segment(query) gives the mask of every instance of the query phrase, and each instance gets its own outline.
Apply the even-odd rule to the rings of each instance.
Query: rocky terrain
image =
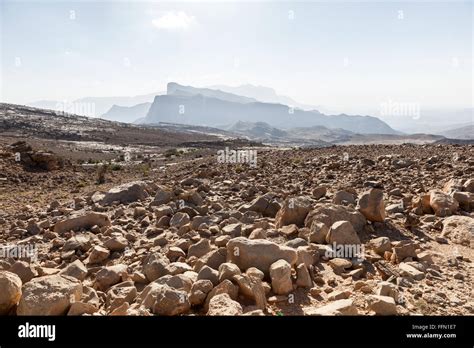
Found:
[[[210,135],[196,133],[169,131],[152,127],[145,127],[101,119],[69,114],[58,111],[35,108],[21,105],[0,103],[0,132],[3,137],[29,137],[46,139],[88,142],[99,142],[112,145],[119,145],[123,144],[130,145],[178,146],[189,141],[215,141],[220,139]]]
[[[144,159],[130,160],[118,170],[101,171],[102,166],[85,166],[69,161],[66,155],[57,158],[26,143],[2,144],[0,155],[0,315],[390,315],[469,315],[474,313],[473,285],[474,183],[474,147],[469,145],[388,145],[335,146],[316,149],[284,149],[257,148],[257,165],[253,168],[246,163],[223,163],[218,161],[215,147],[204,150],[199,155],[173,153],[167,162],[150,164],[144,172]],[[15,157],[19,151],[27,156],[27,161]]]

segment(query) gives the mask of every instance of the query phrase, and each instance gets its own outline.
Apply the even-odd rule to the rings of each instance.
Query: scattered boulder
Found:
[[[452,215],[458,209],[459,205],[457,201],[451,196],[439,190],[431,190],[430,193],[430,205],[433,210],[437,216],[441,216],[442,217]]]
[[[238,210],[243,212],[248,211],[253,211],[261,214],[265,217],[275,217],[278,211],[280,210],[281,206],[276,200],[276,195],[272,193],[267,193],[262,196],[256,198],[249,204],[244,205]]]
[[[79,281],[83,281],[88,273],[87,269],[83,263],[79,260],[75,260],[75,261],[71,263],[65,268],[59,272],[59,274],[64,275],[65,275],[78,279]]]
[[[349,221],[336,221],[331,227],[326,237],[326,242],[330,244],[351,245],[357,245],[362,244],[357,234],[352,225]]]
[[[88,259],[90,264],[96,264],[101,263],[106,260],[109,256],[111,252],[107,249],[103,247],[99,246],[93,246]]]
[[[287,261],[283,260],[279,260],[271,264],[269,271],[272,283],[272,289],[275,294],[279,295],[283,295],[287,294],[293,290],[293,287],[291,277],[291,265]]]
[[[35,278],[23,286],[22,291],[22,295],[17,310],[17,315],[66,315],[73,302],[79,301],[82,295],[82,286],[81,282],[74,278],[63,275],[53,275]]]
[[[176,289],[164,284],[151,283],[143,290],[140,296],[142,306],[151,310],[155,314],[166,316],[172,316],[186,313],[190,310],[191,306],[186,292]]]
[[[376,253],[383,256],[386,251],[390,251],[392,248],[390,239],[387,237],[380,237],[372,239],[369,241],[369,245],[374,251]]]
[[[17,261],[10,267],[9,272],[11,272],[19,276],[22,282],[22,284],[24,284],[28,282],[35,277],[37,277],[38,273],[34,266],[33,266],[27,262],[23,261]]]
[[[375,222],[383,222],[385,219],[385,207],[383,197],[383,191],[377,188],[373,188],[361,195],[358,204],[358,210],[365,216],[367,220]]]
[[[263,272],[269,275],[269,267],[275,262],[281,259],[287,261],[290,265],[294,265],[297,259],[297,253],[295,249],[288,247],[282,246],[267,240],[252,240],[242,237],[237,237],[229,241],[227,245],[227,261],[234,263],[242,270],[246,270],[251,267],[257,268]]]
[[[305,315],[326,316],[357,315],[358,311],[356,307],[353,303],[353,300],[349,299],[342,299],[330,303],[324,306],[316,308],[317,307],[310,307],[304,308]]]
[[[317,200],[325,196],[327,192],[327,187],[325,186],[317,186],[312,192],[312,194],[313,198]]]
[[[170,221],[169,222],[170,227],[175,227],[179,228],[189,223],[190,222],[190,218],[188,214],[187,213],[179,212],[175,214],[174,214]]]
[[[474,218],[467,216],[451,216],[443,220],[443,227],[441,235],[442,237],[447,238],[458,244],[470,246],[472,242],[474,233]]]
[[[103,227],[104,226],[109,226],[111,223],[109,218],[106,214],[100,213],[91,212],[84,215],[70,218],[57,222],[54,226],[54,232],[62,234],[63,233],[71,230],[75,231],[83,229],[89,229],[95,226]]]
[[[352,225],[356,232],[362,232],[366,225],[366,218],[358,211],[350,207],[332,204],[326,204],[318,203],[312,211],[309,212],[305,220],[305,227],[311,227],[313,221],[318,221],[323,223],[328,227],[332,226],[334,222],[341,221],[349,221]]]
[[[117,265],[105,267],[100,270],[96,275],[96,285],[98,290],[105,291],[110,287],[122,281],[126,277],[127,273],[127,266],[123,264],[117,264]]]
[[[276,227],[278,228],[286,225],[293,224],[301,227],[304,225],[305,219],[310,210],[312,205],[311,200],[307,197],[301,196],[299,197],[289,198],[285,200],[281,208],[278,212],[275,218]]]
[[[129,203],[134,202],[139,200],[143,200],[149,196],[146,190],[146,183],[142,181],[136,181],[117,186],[110,189],[104,196],[101,202],[102,205],[110,205],[115,202],[122,203]]]
[[[213,296],[209,303],[209,309],[207,313],[208,316],[233,316],[240,315],[244,312],[241,306],[237,301],[232,300],[230,296],[226,293],[223,293]]]
[[[397,309],[395,301],[392,297],[386,296],[374,295],[370,295],[368,301],[369,309],[373,311],[378,315],[397,315]]]
[[[314,220],[311,225],[310,230],[308,237],[308,241],[312,243],[321,244],[325,242],[326,240],[327,235],[329,231],[329,228],[324,223]]]
[[[18,304],[22,295],[22,282],[19,276],[13,273],[6,271],[0,271],[0,315],[4,315],[8,314],[11,309]]]

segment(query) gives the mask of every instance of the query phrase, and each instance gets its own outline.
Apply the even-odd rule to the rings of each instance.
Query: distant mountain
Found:
[[[247,122],[239,121],[227,129],[229,131],[241,135],[249,137],[253,139],[264,139],[283,138],[288,136],[288,133],[282,130],[275,128],[264,122]]]
[[[300,103],[289,97],[277,94],[275,90],[271,88],[262,86],[256,86],[249,84],[244,85],[236,86],[235,87],[223,85],[216,85],[208,87],[214,89],[218,89],[222,91],[239,95],[254,99],[261,102],[282,104],[305,110],[317,110],[321,112],[324,112],[324,107],[311,105]]]
[[[474,124],[471,123],[458,128],[451,129],[441,132],[437,133],[451,139],[474,139]]]
[[[201,95],[206,97],[215,98],[226,101],[240,103],[247,103],[256,102],[256,99],[230,93],[224,92],[220,90],[216,89],[201,88],[197,88],[190,86],[185,86],[178,84],[174,82],[170,82],[167,86],[167,95],[180,96],[185,96],[187,97],[197,95]]]
[[[408,133],[420,133],[443,134],[444,131],[462,127],[469,124],[474,124],[474,108],[462,108],[458,109],[454,108],[441,108],[437,109],[429,108],[421,108],[418,110],[419,114],[409,115],[381,115],[379,118],[386,122],[396,129]],[[373,114],[377,115],[377,111],[375,109]]]
[[[243,103],[233,102],[211,97],[207,97],[201,94],[186,96],[170,94],[156,96],[147,115],[142,123],[154,123],[163,122],[210,126],[216,126],[224,124],[233,124],[238,121],[251,122],[265,122],[274,127],[285,129],[299,127],[323,126],[329,128],[340,128],[362,134],[397,134],[397,132],[384,122],[374,117],[366,116],[349,116],[344,114],[331,116],[324,115],[316,111],[305,111],[297,109],[292,109],[285,105],[256,102]]]
[[[134,96],[99,97],[88,97],[76,99],[71,102],[58,101],[50,100],[46,100],[29,103],[27,105],[34,107],[54,110],[65,111],[76,114],[80,114],[92,117],[99,117],[108,112],[113,105],[122,106],[134,106],[138,104],[151,103],[156,95],[163,94],[165,93],[163,92],[162,92]]]
[[[327,142],[341,142],[350,140],[356,133],[340,128],[330,129],[326,127],[322,126],[314,126],[312,127],[298,128],[294,128],[289,131],[290,136],[294,139],[308,140],[311,139],[318,139]]]
[[[147,103],[143,103],[132,106],[122,106],[114,105],[105,113],[100,117],[104,119],[127,123],[132,123],[139,119],[144,118],[147,114],[150,107],[152,103],[148,102]]]

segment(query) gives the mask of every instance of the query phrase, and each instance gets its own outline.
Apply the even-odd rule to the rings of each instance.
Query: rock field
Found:
[[[368,145],[289,150],[259,148],[256,168],[244,164],[218,163],[214,154],[158,168],[145,174],[139,166],[107,174],[104,182],[97,184],[90,169],[64,162],[33,171],[15,161],[15,148],[4,146],[0,149],[0,278],[0,315],[400,315],[474,315],[473,285],[474,187],[474,145],[399,145]],[[19,255],[26,250],[34,250],[30,255]]]

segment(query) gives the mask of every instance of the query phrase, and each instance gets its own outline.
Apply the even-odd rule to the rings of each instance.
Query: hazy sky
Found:
[[[305,103],[331,107],[351,113],[373,109],[385,101],[418,103],[425,107],[471,107],[473,98],[472,76],[473,58],[472,52],[473,2],[398,3],[394,2],[333,3],[325,2],[200,2],[123,2],[9,1],[1,0],[2,88],[1,101],[23,103],[46,99],[60,100],[89,96],[135,95],[163,91],[168,81],[197,86],[220,84],[236,85],[248,83],[272,87],[278,92]]]

